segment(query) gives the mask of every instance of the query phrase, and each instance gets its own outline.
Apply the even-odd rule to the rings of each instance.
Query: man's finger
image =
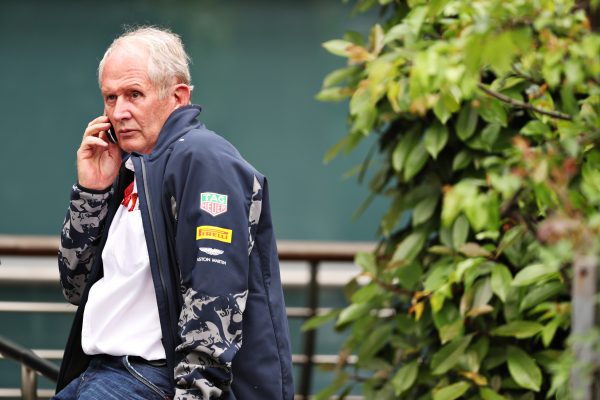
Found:
[[[85,150],[91,149],[95,148],[100,147],[105,150],[108,146],[108,143],[104,140],[98,137],[94,136],[88,136],[83,139],[80,149]]]
[[[103,115],[94,119],[88,123],[88,127],[95,124],[100,123],[109,122],[109,120],[107,116]]]
[[[110,123],[108,122],[99,122],[92,125],[88,126],[84,133],[84,138],[90,136],[98,136],[101,131],[105,131],[110,127]]]

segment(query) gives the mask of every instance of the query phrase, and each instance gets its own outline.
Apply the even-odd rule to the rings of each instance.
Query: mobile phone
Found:
[[[111,124],[108,130],[106,131],[107,135],[108,138],[111,143],[117,144],[118,140],[112,124]]]

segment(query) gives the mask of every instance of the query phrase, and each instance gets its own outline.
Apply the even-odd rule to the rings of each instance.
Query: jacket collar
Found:
[[[196,120],[201,111],[201,107],[197,105],[193,104],[181,107],[172,112],[163,126],[159,135],[158,140],[154,148],[148,157],[152,159],[158,156],[174,142],[186,133],[191,129],[202,126],[202,124]]]

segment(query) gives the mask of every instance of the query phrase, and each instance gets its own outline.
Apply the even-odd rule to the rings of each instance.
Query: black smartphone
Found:
[[[111,124],[108,130],[106,131],[109,141],[115,144],[117,144],[118,140],[112,124]]]

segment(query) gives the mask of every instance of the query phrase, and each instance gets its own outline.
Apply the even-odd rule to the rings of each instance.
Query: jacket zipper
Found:
[[[166,303],[167,303],[167,316],[169,324],[169,329],[166,330],[171,334],[169,346],[174,348],[175,342],[175,333],[173,332],[172,323],[174,320],[171,315],[171,306],[170,308],[168,293],[165,281],[158,245],[158,241],[156,235],[156,228],[154,220],[148,186],[148,182],[146,168],[144,158],[140,157],[142,169],[142,177],[144,185],[144,192],[149,215],[149,219],[154,247],[155,249],[161,285]]]

